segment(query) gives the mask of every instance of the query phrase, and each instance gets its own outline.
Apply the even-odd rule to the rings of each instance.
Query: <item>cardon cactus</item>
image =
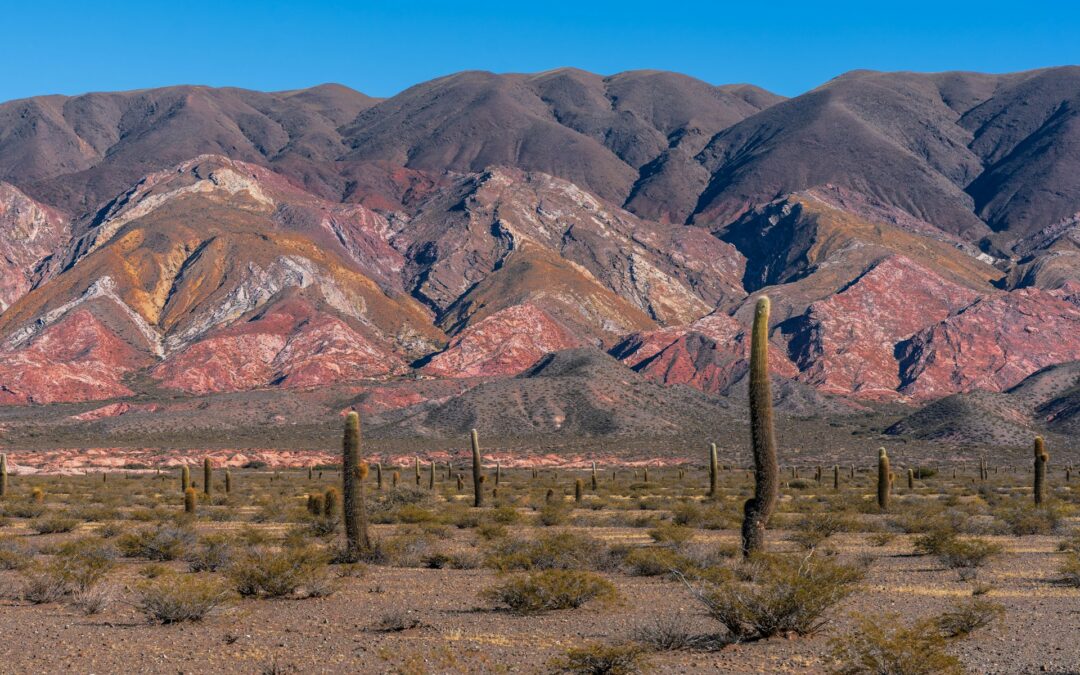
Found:
[[[745,502],[742,530],[742,550],[745,557],[763,548],[765,529],[778,501],[779,469],[773,423],[772,399],[768,368],[768,340],[770,300],[763,296],[757,301],[752,329],[749,386],[750,419],[755,485],[754,496]]]
[[[182,492],[186,493],[187,489],[191,487],[190,470],[186,464],[181,467],[181,486]]]
[[[375,466],[377,489],[381,491],[383,488],[383,476],[381,463],[376,462]]]
[[[212,473],[212,465],[209,457],[205,457],[203,463],[204,483],[203,490],[206,495],[212,494],[212,482],[213,478]]]
[[[194,488],[188,487],[184,493],[184,510],[186,514],[194,514],[196,509],[197,492]]]
[[[8,484],[7,454],[0,454],[0,499],[6,497]]]
[[[575,481],[574,496],[575,502],[579,503],[582,501],[584,488],[582,479],[576,479]]]
[[[501,482],[501,462],[497,460],[496,462],[495,477],[495,486],[498,487]]]
[[[834,465],[833,470],[833,490],[839,490],[840,484],[840,468],[838,465]]]
[[[232,482],[231,471],[227,469],[224,475],[224,487],[226,494],[230,494],[232,490]]]
[[[715,443],[711,443],[709,457],[709,497],[716,497],[717,493],[718,473],[718,466],[717,447]]]
[[[464,488],[463,475],[459,473],[456,477],[457,481],[456,489],[458,493],[462,492]]]
[[[880,510],[884,511],[888,509],[891,490],[892,477],[889,459],[885,448],[879,448],[878,468],[877,501]]]
[[[430,462],[429,481],[429,490],[434,490],[435,486],[435,476],[436,468],[435,463],[433,460]]]
[[[330,487],[325,490],[323,497],[323,515],[329,518],[336,517],[338,511],[339,497],[338,491],[334,487]]]
[[[914,489],[914,470],[911,468],[907,468],[907,483],[909,491]]]
[[[1034,503],[1037,505],[1042,505],[1045,499],[1046,468],[1049,460],[1049,456],[1044,447],[1044,441],[1041,436],[1037,436],[1034,441]]]
[[[474,507],[479,507],[483,506],[483,484],[484,478],[482,471],[481,457],[477,430],[472,428],[470,436],[472,452],[472,471],[474,487]]]
[[[415,457],[414,462],[415,482],[418,487],[421,483],[421,477],[420,462],[419,457]]]
[[[367,529],[363,499],[363,484],[362,475],[366,474],[366,464],[362,468],[359,456],[361,440],[360,431],[360,420],[357,412],[353,411],[346,416],[343,440],[342,473],[343,510],[346,537],[346,554],[349,559],[356,560],[371,547]]]
[[[596,462],[593,460],[591,468],[591,488],[594,492],[598,489],[597,467]]]

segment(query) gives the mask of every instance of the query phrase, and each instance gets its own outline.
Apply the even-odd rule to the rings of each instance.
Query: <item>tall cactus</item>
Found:
[[[596,462],[593,460],[591,468],[591,488],[594,492],[598,489],[597,469]]]
[[[482,471],[481,457],[477,431],[476,429],[471,429],[472,469],[474,488],[474,507],[483,507],[483,489],[482,485],[484,478]]]
[[[367,464],[361,465],[359,454],[361,441],[359,414],[352,410],[346,418],[343,440],[342,476],[343,507],[346,536],[346,554],[349,559],[355,560],[371,548],[366,519],[363,490],[363,479],[367,473]]]
[[[195,514],[197,494],[195,489],[189,486],[184,492],[184,510],[186,514]]]
[[[226,494],[230,494],[232,490],[232,478],[230,470],[226,469],[224,476],[224,487]]]
[[[421,477],[420,462],[419,457],[414,457],[415,484],[419,487],[421,483]]]
[[[708,496],[714,499],[717,495],[718,471],[718,465],[717,448],[716,443],[710,443],[709,468],[709,491]]]
[[[907,468],[907,483],[909,491],[914,489],[914,472],[913,468]]]
[[[213,478],[212,473],[212,465],[209,457],[204,457],[203,467],[204,479],[204,493],[208,495],[212,494],[212,482]]]
[[[891,491],[892,474],[890,468],[890,463],[885,447],[879,448],[878,469],[877,498],[878,508],[883,511],[888,510]]]
[[[498,459],[496,462],[495,481],[495,486],[498,487],[501,482],[501,463]]]
[[[773,423],[772,399],[768,368],[768,340],[770,301],[763,295],[757,301],[752,329],[749,386],[750,420],[755,480],[754,496],[745,502],[742,530],[742,549],[745,557],[763,548],[765,531],[778,499],[779,469]]]
[[[429,481],[429,490],[435,490],[435,474],[436,468],[434,459],[430,461]]]
[[[0,454],[0,500],[7,496],[8,479],[7,454]]]
[[[1049,456],[1044,447],[1044,441],[1041,436],[1037,436],[1034,441],[1034,502],[1037,506],[1042,505],[1045,499],[1046,468],[1049,460]]]
[[[190,470],[186,464],[181,467],[181,488],[182,492],[186,492],[187,489],[191,487]]]
[[[834,465],[833,470],[833,490],[839,490],[840,484],[840,468],[838,465]]]
[[[583,482],[580,478],[575,480],[575,487],[574,498],[576,503],[580,503],[583,498],[583,491],[584,489]]]
[[[383,474],[382,470],[381,463],[377,462],[375,465],[376,477],[376,483],[377,489],[381,491],[383,488]]]

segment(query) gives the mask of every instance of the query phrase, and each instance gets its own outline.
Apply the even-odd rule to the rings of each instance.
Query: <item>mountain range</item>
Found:
[[[358,406],[386,437],[454,435],[473,425],[500,435],[657,436],[711,428],[703,418],[738,420],[752,306],[762,292],[773,298],[772,366],[785,415],[857,415],[869,410],[904,410],[887,433],[959,443],[1014,443],[1033,430],[1066,433],[1080,424],[1075,390],[1080,380],[1080,129],[1080,66],[1010,74],[849,72],[793,99],[749,85],[716,86],[675,73],[639,70],[606,77],[568,68],[537,74],[457,73],[379,100],[336,84],[275,93],[195,86],[24,99],[0,104],[0,407],[0,430],[29,443],[28,419],[71,426],[185,417],[191,405],[226,419],[236,397],[315,399],[312,420]],[[291,424],[280,414],[261,425]]]

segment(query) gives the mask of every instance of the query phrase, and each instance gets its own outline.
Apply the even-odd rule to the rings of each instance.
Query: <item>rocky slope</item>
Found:
[[[634,72],[605,77],[568,69],[533,75],[462,73],[423,84],[381,102],[336,85],[278,94],[196,87],[28,99],[0,105],[0,406],[78,405],[64,423],[134,434],[148,420],[187,415],[167,401],[202,401],[228,427],[232,395],[280,392],[338,392],[319,404],[320,416],[355,405],[391,436],[455,434],[475,422],[504,435],[665,435],[705,429],[695,416],[725,414],[742,398],[750,314],[760,292],[773,298],[772,366],[785,415],[856,415],[868,405],[930,405],[893,427],[906,434],[961,439],[984,435],[1010,443],[1032,429],[1073,429],[1077,396],[1069,390],[1038,402],[1008,403],[1039,372],[1080,359],[1080,194],[1076,187],[1078,68],[1005,75],[853,72],[789,101],[746,85],[717,87],[672,73]],[[579,360],[588,366],[554,376],[551,368]]]

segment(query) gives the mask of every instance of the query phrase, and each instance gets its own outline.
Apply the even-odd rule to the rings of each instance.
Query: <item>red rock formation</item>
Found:
[[[1041,368],[1053,364],[1080,359],[1080,308],[1043,290],[1028,288],[980,300],[955,315],[921,331],[900,347],[901,391],[917,399],[927,400],[953,393],[981,389],[996,391],[1007,389]]]
[[[488,376],[509,376],[522,372],[547,353],[580,346],[581,342],[563,326],[533,304],[522,304],[503,309],[466,328],[452,340],[446,350],[436,355],[420,371],[427,375],[458,378]]]
[[[390,350],[365,337],[342,320],[316,309],[306,300],[292,298],[279,303],[248,320],[218,331],[175,354],[152,370],[152,375],[166,386],[196,394],[242,390],[278,384],[284,386],[306,386],[390,375],[404,370],[404,363]]]
[[[124,384],[124,375],[148,364],[149,356],[128,344],[107,327],[88,308],[78,308],[38,334],[26,345],[9,347],[0,353],[0,404],[21,404],[95,400],[126,396],[134,393]]]
[[[895,345],[935,322],[943,320],[978,297],[971,289],[949,282],[902,256],[891,256],[876,265],[843,291],[827,299],[811,304],[802,322],[801,332],[792,340],[797,346],[795,359],[801,370],[798,379],[828,393],[857,396],[861,398],[890,398],[898,396],[896,390],[900,385],[897,360],[894,355]]]
[[[41,261],[49,255],[57,251],[66,243],[69,229],[57,212],[36,202],[11,185],[0,181],[0,313],[10,306],[30,289],[35,271]]]

